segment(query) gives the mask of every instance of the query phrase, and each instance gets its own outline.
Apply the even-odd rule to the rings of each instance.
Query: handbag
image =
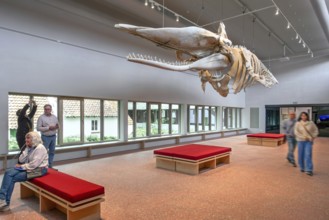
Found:
[[[37,177],[41,177],[42,175],[42,169],[43,168],[40,167],[36,168],[32,170],[28,170],[27,173],[27,179],[29,180]]]

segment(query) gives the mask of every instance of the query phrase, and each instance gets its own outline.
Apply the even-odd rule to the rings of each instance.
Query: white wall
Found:
[[[220,97],[208,84],[205,94],[201,89],[201,84],[197,75],[189,73],[183,73],[168,71],[133,63],[126,61],[125,57],[129,52],[148,53],[155,56],[174,59],[174,53],[159,48],[144,40],[119,31],[113,28],[113,24],[129,22],[120,18],[111,18],[107,16],[95,14],[91,11],[78,15],[43,3],[47,1],[19,0],[5,0],[0,2],[0,79],[1,83],[0,92],[0,120],[3,122],[0,127],[0,153],[7,153],[8,121],[8,92],[38,94],[103,98],[126,100],[151,101],[173,103],[211,105],[220,106],[245,107],[245,96],[243,92],[237,95],[230,94],[227,98]],[[79,8],[73,7],[71,1],[66,10],[74,9],[79,13]],[[107,23],[95,22],[95,17]],[[58,1],[62,5],[66,1]],[[49,3],[56,4],[56,0]],[[129,23],[134,24],[134,20]]]
[[[252,129],[254,132],[265,131],[265,105],[296,104],[329,104],[329,56],[326,57],[318,57],[306,59],[294,62],[295,61],[276,63],[273,65],[271,71],[279,81],[279,84],[270,89],[267,89],[261,86],[256,86],[248,88],[246,92],[246,106],[248,110],[251,107],[260,107],[260,130]],[[249,112],[246,113],[246,121],[249,122]]]

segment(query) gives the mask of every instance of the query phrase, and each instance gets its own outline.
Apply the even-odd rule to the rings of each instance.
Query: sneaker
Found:
[[[297,167],[296,163],[295,162],[291,162],[291,163],[293,167]]]
[[[311,171],[309,171],[305,173],[308,174],[306,175],[313,176],[313,172]]]
[[[6,205],[0,208],[0,212],[5,212],[10,210],[10,209],[9,205]]]
[[[5,200],[1,199],[0,200],[0,208],[1,208],[7,205],[7,202]]]

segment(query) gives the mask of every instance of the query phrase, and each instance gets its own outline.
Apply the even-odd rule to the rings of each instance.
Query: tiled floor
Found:
[[[247,145],[245,135],[201,142],[201,144],[232,147],[231,163],[195,176],[188,175],[155,168],[155,160],[153,156],[153,151],[146,151],[57,166],[60,171],[91,181],[104,186],[106,190],[106,201],[102,203],[101,208],[102,219],[121,220],[147,220],[178,219],[182,220],[205,219],[259,219],[288,220],[329,219],[329,138],[317,138],[313,150],[314,176],[310,177],[290,165],[286,160],[287,144],[276,147],[268,147]],[[54,211],[42,214],[38,213],[37,199],[20,200],[19,195],[19,187],[17,183],[12,200],[11,211],[0,215],[0,219],[66,219],[60,212]]]

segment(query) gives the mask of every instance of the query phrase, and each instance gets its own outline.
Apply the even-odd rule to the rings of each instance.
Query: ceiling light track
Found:
[[[165,11],[170,13],[168,14],[172,14],[174,19],[178,22],[181,20],[184,20],[193,25],[199,27],[204,27],[208,26],[225,21],[226,21],[247,15],[252,15],[261,26],[263,28],[273,36],[280,44],[285,45],[285,48],[293,55],[295,54],[293,50],[287,46],[287,44],[278,36],[261,21],[254,13],[258,12],[272,8],[276,8],[275,15],[282,15],[282,17],[286,20],[287,24],[286,28],[289,30],[290,29],[294,30],[296,34],[296,40],[300,40],[298,42],[302,44],[303,48],[306,48],[309,55],[310,53],[312,58],[313,57],[313,53],[309,46],[308,46],[294,27],[284,14],[273,0],[271,0],[273,4],[269,6],[258,9],[252,11],[248,8],[239,0],[235,0],[235,2],[245,9],[244,13],[240,14],[230,17],[222,19],[202,25],[201,26],[172,10],[166,7],[162,4],[153,0],[145,0],[144,5],[146,6],[151,5],[152,10],[155,6],[158,10],[158,11],[162,11],[164,16]]]
[[[275,2],[276,1],[272,0],[272,2],[283,17],[286,21],[288,25],[287,24],[287,29],[291,29],[290,28],[296,33],[296,40],[300,39],[299,40],[298,43],[302,44],[303,48],[307,48],[307,53],[312,55],[310,56],[313,57],[313,53],[309,46],[308,46],[294,27],[290,22],[286,16],[284,14],[279,8]]]
[[[245,10],[247,10],[250,12],[245,12],[241,14],[240,14],[230,17],[218,20],[202,25],[201,27],[204,27],[218,23],[226,21],[237,18],[243,16],[250,14],[254,14],[253,13],[265,10],[267,10],[267,9],[275,7],[276,6],[273,5],[269,6],[262,8],[251,11],[249,9],[244,6],[243,6]]]
[[[184,20],[193,25],[199,27],[199,25],[193,22],[185,17],[170,9],[166,7],[165,7],[163,3],[160,3],[153,0],[145,0],[145,1],[144,5],[146,6],[150,5],[145,3],[147,2],[151,4],[151,8],[154,9],[155,7],[159,10],[157,11],[162,11],[164,15],[165,12],[169,12],[169,14],[172,14],[176,22],[179,22],[180,20]]]

